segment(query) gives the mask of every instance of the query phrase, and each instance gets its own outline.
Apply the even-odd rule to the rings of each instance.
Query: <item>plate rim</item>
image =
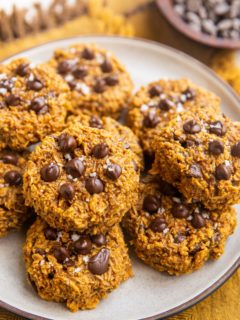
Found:
[[[6,61],[24,53],[31,51],[38,48],[43,47],[49,44],[56,43],[61,41],[75,39],[80,41],[81,38],[103,38],[110,39],[127,40],[131,42],[140,42],[150,44],[159,47],[163,48],[190,60],[195,64],[202,68],[209,74],[217,80],[223,86],[227,89],[236,100],[240,103],[240,98],[230,85],[226,82],[221,79],[217,74],[206,65],[195,58],[182,51],[164,44],[160,43],[156,41],[137,37],[130,37],[115,35],[108,35],[90,34],[88,35],[82,35],[62,38],[45,42],[42,44],[33,46],[24,50],[22,50],[5,58],[0,61],[0,63],[5,63]],[[230,268],[218,279],[210,286],[197,295],[191,299],[175,307],[163,312],[147,317],[138,320],[156,320],[165,319],[175,315],[191,307],[200,302],[209,296],[223,285],[237,270],[240,266],[240,253],[239,256]],[[48,318],[36,315],[26,311],[20,309],[15,307],[10,304],[0,300],[0,307],[6,310],[26,318],[34,320],[52,320],[52,318]]]

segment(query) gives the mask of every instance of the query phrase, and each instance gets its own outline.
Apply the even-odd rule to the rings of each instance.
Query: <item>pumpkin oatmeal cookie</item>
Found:
[[[74,123],[79,123],[85,126],[88,126],[93,128],[102,129],[106,130],[112,133],[112,135],[116,137],[118,141],[123,143],[124,148],[129,149],[133,152],[134,156],[134,161],[139,169],[143,167],[143,157],[142,150],[139,144],[138,138],[135,135],[131,130],[131,129],[120,123],[112,118],[108,117],[103,117],[101,118],[97,116],[88,114],[90,115],[80,113],[79,115],[73,115],[68,117],[67,121],[67,125],[71,125]]]
[[[175,275],[191,272],[200,268],[209,259],[217,259],[223,254],[226,241],[228,236],[232,234],[236,225],[236,213],[235,209],[230,207],[223,210],[208,211],[199,203],[191,204],[187,203],[182,195],[171,185],[155,177],[147,176],[144,181],[140,184],[139,191],[139,199],[138,204],[129,211],[124,218],[123,223],[124,227],[128,230],[132,238],[132,243],[136,252],[137,256],[147,264],[159,271],[166,271],[170,274]]]
[[[2,150],[0,153],[0,238],[3,237],[11,231],[19,229],[28,217],[29,215],[29,210],[24,204],[24,200],[22,192],[22,178],[23,170],[25,166],[26,162],[26,157],[11,151],[7,150]]]
[[[163,179],[177,187],[190,202],[197,201],[201,202],[209,209],[216,209],[235,204],[240,202],[240,123],[232,121],[224,115],[211,113],[210,114],[200,112],[196,113],[184,113],[180,114],[155,136],[152,147],[157,152],[151,173],[155,174],[159,173]]]
[[[148,162],[154,157],[154,153],[150,146],[150,143],[158,130],[165,126],[175,115],[183,111],[203,109],[204,110],[211,110],[215,112],[220,112],[220,98],[214,94],[194,84],[186,79],[182,79],[178,80],[161,80],[151,83],[146,86],[141,87],[133,97],[130,103],[130,110],[127,119],[128,126],[130,127],[140,140]]]
[[[0,148],[9,147],[13,149],[22,150],[26,149],[30,145],[39,141],[49,134],[58,131],[63,128],[68,103],[69,88],[61,78],[52,69],[45,65],[38,65],[33,67],[27,59],[17,59],[5,65],[0,65]]]
[[[27,273],[31,283],[42,299],[59,302],[64,302],[70,310],[74,312],[80,309],[92,309],[114,289],[118,287],[121,283],[132,276],[132,269],[127,250],[120,227],[116,225],[105,234],[100,234],[92,236],[70,232],[70,233],[50,228],[44,221],[38,218],[28,231],[26,242],[24,246],[24,255]]]
[[[130,208],[132,203],[136,202],[139,176],[134,163],[132,151],[123,147],[122,143],[117,141],[109,132],[95,128],[86,127],[79,124],[74,124],[58,135],[46,137],[31,155],[24,174],[24,193],[27,205],[33,206],[38,214],[53,227],[71,231],[88,231],[93,233],[104,232],[121,220],[123,216]]]
[[[133,86],[132,81],[127,71],[114,55],[110,52],[90,44],[77,44],[65,49],[57,49],[52,59],[49,63],[63,78],[68,84],[71,90],[72,96],[72,106],[71,111],[74,113],[84,109],[99,115],[108,115],[115,118],[119,116],[122,110],[126,108]]]

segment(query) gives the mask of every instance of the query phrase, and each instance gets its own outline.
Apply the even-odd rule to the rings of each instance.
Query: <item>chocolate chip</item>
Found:
[[[202,176],[202,172],[200,166],[196,164],[192,165],[191,165],[188,171],[187,175],[190,177],[197,178],[201,178]]]
[[[107,84],[109,86],[116,86],[119,82],[118,76],[116,75],[112,75],[105,78],[106,85]]]
[[[149,114],[145,116],[143,122],[143,126],[147,128],[155,128],[158,124],[160,122],[160,118],[155,114],[153,113],[149,113]]]
[[[9,92],[11,92],[11,91],[13,87],[13,80],[11,79],[3,79],[5,80],[1,80],[0,83],[0,88],[4,88],[5,89]]]
[[[145,150],[144,153],[144,166],[146,171],[150,170],[154,161],[155,157],[155,155],[154,151],[150,150]]]
[[[82,53],[82,58],[86,59],[87,60],[93,60],[95,56],[95,55],[92,49],[88,48],[84,48],[83,52]]]
[[[51,182],[56,181],[60,174],[60,170],[57,164],[53,163],[49,163],[51,164],[45,165],[43,166],[40,171],[41,178],[46,182]]]
[[[217,180],[229,180],[231,176],[231,170],[230,166],[228,166],[224,164],[219,164],[221,165],[218,165],[215,172],[215,177],[216,175]]]
[[[106,83],[104,79],[101,79],[97,80],[93,88],[96,93],[103,93],[106,89]]]
[[[232,156],[240,158],[240,142],[237,143],[231,147],[231,154]]]
[[[16,68],[15,73],[20,76],[22,77],[26,76],[29,72],[29,63],[23,63],[21,64]]]
[[[122,172],[122,168],[117,164],[110,164],[112,165],[108,165],[106,170],[106,174],[108,178],[112,180],[116,180],[121,176]]]
[[[6,97],[6,102],[8,106],[16,106],[20,104],[21,100],[19,96],[14,94],[11,94]]]
[[[171,101],[167,99],[164,99],[160,101],[158,107],[159,105],[159,108],[163,111],[169,111],[172,106],[173,105]]]
[[[195,95],[195,91],[193,89],[189,88],[186,89],[186,90],[181,93],[184,95],[185,95],[186,99],[189,101],[194,99],[196,94]]]
[[[159,218],[157,218],[152,221],[151,222],[149,226],[150,229],[154,232],[161,232],[167,227],[166,222],[163,218],[157,217]]]
[[[37,97],[33,99],[30,104],[30,109],[34,111],[35,111],[36,114],[44,114],[48,112],[49,111],[48,106],[46,102],[44,97]]]
[[[215,140],[210,142],[209,143],[209,149],[208,147],[209,153],[210,153],[214,155],[219,155],[224,152],[224,145],[221,141]]]
[[[74,267],[75,265],[75,261],[69,259],[69,260],[64,261],[64,268],[63,266],[64,270],[65,270],[70,267]]]
[[[75,68],[73,72],[74,77],[77,79],[82,79],[86,76],[88,72],[88,68],[85,66],[82,66]]]
[[[199,124],[194,120],[190,120],[186,122],[185,122],[183,126],[184,131],[189,134],[193,134],[198,133],[201,131],[201,128]]]
[[[181,234],[180,234],[176,235],[176,237],[174,239],[175,244],[176,243],[180,243],[184,241],[186,238],[186,236]]]
[[[194,213],[193,216],[192,220],[191,221],[192,226],[197,229],[199,229],[205,226],[206,225],[206,221],[202,216],[202,215],[198,213]]]
[[[88,268],[90,272],[97,275],[101,275],[107,271],[109,266],[110,253],[109,249],[106,248],[102,248],[98,253],[90,258],[88,264]]]
[[[17,165],[18,161],[18,155],[12,152],[8,152],[4,154],[0,157],[0,161],[1,159],[3,163],[8,164]]]
[[[143,203],[143,210],[144,210],[152,214],[157,212],[159,208],[160,202],[159,204],[159,200],[156,196],[150,195],[146,195],[148,196],[145,196]]]
[[[113,68],[112,64],[109,59],[105,59],[103,63],[101,64],[101,68],[102,72],[107,73],[112,72]]]
[[[59,147],[62,152],[70,152],[74,151],[77,147],[77,142],[75,138],[71,136],[66,133],[62,133],[58,138],[58,143]]]
[[[44,234],[46,239],[49,240],[53,241],[57,239],[58,235],[57,231],[49,227],[50,228],[45,229]]]
[[[181,141],[181,145],[185,148],[197,146],[199,146],[201,142],[200,141],[199,139],[194,139],[194,140],[192,139],[188,139],[186,140],[182,142]]]
[[[45,250],[41,248],[36,248],[35,251],[35,253],[41,255],[41,256],[45,256],[46,254]]]
[[[43,87],[43,85],[41,81],[37,79],[33,79],[35,80],[28,80],[27,83],[27,87],[29,90],[40,91]]]
[[[106,244],[107,242],[106,236],[102,234],[99,234],[91,236],[91,239],[94,244],[98,246],[102,246]]]
[[[172,208],[172,215],[176,218],[182,219],[183,218],[187,218],[190,214],[189,210],[188,209],[185,205],[178,203],[174,203],[173,207]]]
[[[62,263],[69,257],[69,253],[67,249],[64,247],[58,246],[60,247],[54,247],[52,251],[54,256],[58,262],[58,263]]]
[[[162,194],[164,194],[164,195],[173,197],[179,195],[179,193],[177,189],[167,182],[162,180],[160,180],[159,183],[159,188]]]
[[[156,86],[152,86],[149,90],[150,91],[148,91],[151,98],[156,97],[154,96],[159,96],[162,92],[162,87],[159,85],[154,85]]]
[[[73,185],[69,183],[65,183],[63,184],[62,184],[59,190],[59,192],[60,196],[66,200],[70,200],[69,201],[73,199],[75,194],[75,191]]]
[[[4,109],[6,106],[5,102],[4,101],[0,101],[0,109]]]
[[[18,171],[12,170],[7,172],[6,172],[4,176],[4,178],[5,182],[11,186],[19,186],[22,182],[22,176]]]
[[[89,253],[91,253],[90,252],[92,248],[92,243],[89,237],[87,236],[81,236],[79,240],[75,241],[73,245],[74,246],[74,250],[79,254],[81,254],[85,255]]]
[[[105,143],[102,143],[95,145],[92,150],[92,154],[95,158],[100,159],[101,159],[105,157],[109,154],[109,148],[107,144]]]
[[[224,136],[226,132],[226,128],[222,123],[221,121],[216,121],[211,123],[210,122],[209,131],[209,132],[215,134],[219,136]]]
[[[72,72],[74,69],[75,65],[72,60],[65,60],[61,61],[58,65],[57,70],[58,68],[58,73],[61,74],[66,74]]]
[[[84,166],[83,162],[79,159],[77,158],[75,158],[71,160],[65,165],[65,168],[66,172],[74,178],[78,178],[83,174],[84,170]]]
[[[85,184],[87,191],[91,194],[98,194],[104,191],[104,187],[103,182],[99,179],[95,177],[91,177],[86,180],[86,184]]]
[[[97,118],[99,117],[93,116],[92,116],[89,121],[89,126],[93,128],[95,128],[102,129],[103,127],[103,125],[101,119]]]

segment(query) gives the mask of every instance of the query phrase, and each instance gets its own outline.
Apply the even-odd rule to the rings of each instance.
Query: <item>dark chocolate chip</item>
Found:
[[[194,90],[190,88],[187,88],[186,90],[181,93],[184,95],[185,95],[186,99],[189,101],[194,99],[195,95],[196,95]]]
[[[194,213],[193,216],[192,220],[191,221],[192,226],[197,229],[199,229],[205,226],[206,225],[206,221],[202,216],[202,215],[198,213]]]
[[[58,138],[58,143],[59,147],[62,152],[70,152],[74,151],[77,147],[77,142],[75,138],[71,136],[66,133],[62,133]]]
[[[66,74],[72,72],[74,69],[75,65],[72,60],[65,60],[61,61],[58,65],[57,70],[58,68],[58,73],[62,74]]]
[[[156,86],[152,86],[149,90],[150,91],[148,91],[151,98],[156,97],[154,96],[158,96],[162,93],[162,89],[160,85],[154,85]]]
[[[70,260],[64,261],[64,268],[63,266],[64,270],[65,270],[70,267],[74,267],[75,265],[75,261],[68,259]]]
[[[95,128],[102,129],[103,128],[103,124],[100,118],[96,117],[97,116],[92,116],[89,121],[89,126],[93,128]]]
[[[152,221],[151,222],[149,226],[150,229],[154,232],[161,232],[167,227],[166,222],[163,218],[157,217],[159,218],[157,218]]]
[[[11,92],[11,90],[13,87],[13,81],[10,79],[5,79],[1,81],[0,82],[0,88],[4,88],[9,92]]]
[[[44,97],[37,97],[33,99],[30,104],[30,109],[34,111],[35,111],[36,114],[44,114],[48,112],[49,110],[48,106]]]
[[[51,182],[56,181],[60,174],[60,170],[58,165],[54,163],[49,163],[51,164],[45,165],[43,166],[40,171],[41,178],[46,182]]]
[[[35,253],[41,255],[41,256],[45,256],[46,254],[45,250],[41,248],[36,248],[35,251]]]
[[[199,124],[194,120],[190,120],[186,122],[185,122],[183,126],[184,131],[189,134],[193,134],[198,133],[201,131],[201,128]]]
[[[57,231],[49,227],[50,228],[45,229],[44,233],[45,237],[47,240],[51,240],[53,241],[57,239],[58,235]]]
[[[231,170],[230,166],[223,164],[219,164],[221,165],[218,165],[216,169],[215,174],[217,180],[229,180],[231,176]]]
[[[164,195],[173,197],[179,195],[179,193],[177,189],[167,182],[162,180],[160,180],[159,183],[159,188],[162,194],[164,194]]]
[[[147,128],[155,128],[158,124],[160,122],[160,118],[155,114],[154,113],[150,113],[144,117],[143,122],[143,126]]]
[[[210,123],[209,130],[209,132],[215,134],[219,136],[224,136],[226,132],[226,128],[221,121],[217,121]]]
[[[0,101],[0,109],[4,109],[6,107],[6,103],[4,101]]]
[[[40,91],[43,87],[43,85],[41,81],[37,79],[33,79],[35,80],[28,80],[27,83],[27,87],[29,90]]]
[[[93,88],[96,93],[103,93],[106,89],[106,83],[104,79],[98,79],[95,84]]]
[[[8,152],[4,154],[0,157],[0,161],[1,159],[3,163],[8,164],[17,165],[18,161],[18,155],[12,152]]]
[[[73,72],[74,77],[77,79],[82,79],[87,75],[88,71],[87,67],[85,66],[82,66],[75,68]]]
[[[187,175],[190,177],[197,178],[201,178],[202,176],[202,172],[200,166],[196,164],[192,164],[194,165],[191,165],[188,171]]]
[[[231,147],[231,155],[235,157],[240,158],[240,142],[237,143]]]
[[[82,53],[82,58],[86,59],[87,60],[93,60],[95,56],[95,55],[92,49],[88,48],[84,48],[83,52]]]
[[[112,72],[113,68],[112,64],[109,59],[105,59],[103,63],[101,64],[101,68],[102,72],[107,73]]]
[[[11,170],[11,171],[6,172],[4,176],[4,178],[5,182],[11,186],[19,186],[22,182],[22,176],[19,172],[15,170]]]
[[[190,214],[189,210],[185,205],[178,203],[174,203],[173,207],[172,208],[172,215],[176,218],[182,219],[183,218],[187,218]]]
[[[210,153],[214,155],[219,155],[224,152],[224,145],[221,141],[215,140],[210,142],[209,143],[209,149],[208,147],[209,153]]]
[[[109,249],[106,248],[102,248],[98,253],[90,258],[88,264],[88,268],[90,272],[97,275],[101,275],[107,271],[109,266],[110,253]]]
[[[22,77],[26,76],[29,72],[29,63],[23,63],[21,64],[16,68],[15,73],[20,76]]]
[[[160,202],[159,204],[159,200],[156,196],[150,195],[146,195],[143,201],[143,210],[148,212],[152,214],[157,212],[159,208]]]
[[[95,145],[92,150],[92,154],[95,158],[100,159],[101,159],[105,157],[109,154],[109,148],[107,144],[105,143],[102,143]]]
[[[77,158],[75,158],[71,160],[65,165],[65,168],[66,172],[74,178],[78,178],[83,174],[84,170],[84,166],[83,162],[79,159]]]
[[[112,165],[108,165],[106,170],[106,174],[108,178],[112,180],[116,180],[121,176],[122,172],[122,168],[117,164],[110,164]]]
[[[62,184],[59,190],[59,192],[60,196],[66,200],[70,200],[69,201],[73,199],[75,194],[75,190],[72,184],[68,183],[63,183],[65,184]]]
[[[105,78],[106,85],[107,84],[109,86],[116,86],[119,82],[118,76],[116,75],[111,75]]]
[[[69,259],[69,253],[67,249],[67,248],[60,246],[59,247],[55,247],[52,249],[54,257],[56,258],[59,263],[63,263],[68,257]]]
[[[87,179],[86,182],[85,186],[87,190],[90,194],[98,194],[104,191],[104,186],[102,181],[98,178],[95,177],[91,177]]]
[[[163,111],[169,111],[172,106],[172,102],[171,101],[167,99],[164,99],[160,101],[158,107],[159,105],[159,108]]]
[[[98,246],[102,246],[106,244],[107,240],[105,235],[101,234],[99,234],[91,236],[91,239],[94,244]]]
[[[89,237],[87,236],[81,236],[79,240],[75,241],[73,245],[74,246],[74,250],[79,254],[81,254],[85,255],[89,253],[91,253],[90,252],[92,248],[92,243]]]
[[[6,97],[6,102],[8,106],[18,106],[21,102],[21,100],[19,96],[14,94],[11,94]]]

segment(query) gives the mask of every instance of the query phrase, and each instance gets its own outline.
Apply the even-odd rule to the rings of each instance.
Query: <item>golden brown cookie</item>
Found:
[[[235,209],[230,207],[213,211],[208,211],[199,203],[191,204],[187,203],[182,195],[173,187],[169,184],[155,177],[147,176],[140,186],[139,193],[139,200],[137,206],[133,207],[124,218],[123,223],[124,227],[128,230],[132,237],[132,242],[137,256],[147,264],[159,271],[167,271],[168,273],[177,275],[194,271],[200,268],[209,259],[217,259],[223,254],[226,241],[229,235],[233,233],[237,222]]]
[[[32,284],[42,299],[59,302],[64,302],[71,311],[76,311],[79,309],[92,309],[96,307],[100,300],[106,297],[112,290],[116,288],[124,281],[132,276],[132,270],[127,248],[124,242],[123,236],[120,227],[116,224],[106,235],[100,234],[93,236],[88,236],[72,232],[58,231],[49,227],[44,221],[38,218],[28,232],[26,242],[24,248],[24,255],[27,273]]]
[[[49,63],[63,78],[68,84],[71,90],[72,96],[72,105],[71,112],[76,113],[84,109],[98,115],[106,115],[117,118],[122,111],[127,105],[133,86],[132,81],[127,71],[114,55],[113,53],[97,47],[91,44],[77,44],[65,49],[57,49],[52,59]]]
[[[158,173],[168,182],[176,186],[189,202],[200,201],[209,209],[216,209],[235,204],[240,202],[240,123],[231,121],[229,118],[220,114],[212,113],[199,113],[184,113],[180,114],[163,129],[155,137],[152,147],[156,152],[156,156],[152,171],[153,174]]]
[[[31,66],[27,59],[17,59],[5,65],[0,65],[0,148],[8,147],[19,150],[24,150],[30,145],[39,141],[49,134],[61,130],[63,127],[69,102],[69,89],[65,82],[49,66],[43,65]]]
[[[71,231],[75,230],[80,231],[87,230],[94,233],[104,232],[115,224],[120,222],[123,216],[129,209],[136,199],[139,176],[134,164],[132,151],[123,147],[122,143],[117,141],[108,131],[83,126],[74,123],[60,134],[45,138],[32,154],[26,168],[24,176],[24,194],[28,205],[34,207],[37,213],[53,227]]]
[[[24,168],[26,164],[26,155],[24,156],[8,150],[2,150],[0,153],[0,238],[4,236],[13,230],[18,230],[29,216],[30,213],[28,209],[24,204],[24,200],[22,192],[22,177]]]

